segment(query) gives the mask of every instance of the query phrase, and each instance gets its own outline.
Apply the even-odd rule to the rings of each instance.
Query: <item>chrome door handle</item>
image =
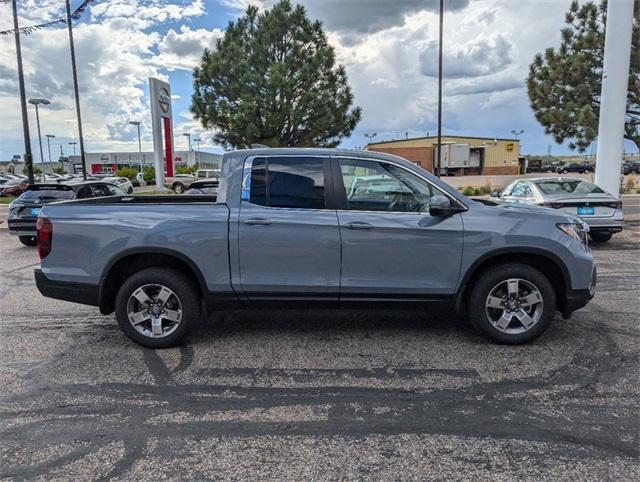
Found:
[[[350,222],[345,224],[345,227],[349,229],[360,230],[369,230],[374,228],[374,226],[368,223],[364,222]]]
[[[250,218],[243,221],[245,224],[252,225],[271,225],[272,221],[268,219],[264,218]]]

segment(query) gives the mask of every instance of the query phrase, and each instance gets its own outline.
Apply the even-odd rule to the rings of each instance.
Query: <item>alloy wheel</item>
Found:
[[[175,331],[181,323],[183,311],[181,301],[173,291],[164,285],[156,284],[146,284],[135,290],[130,296],[127,303],[127,315],[130,323],[137,332],[147,337],[156,338],[166,337]]]
[[[512,278],[499,283],[490,290],[485,302],[485,309],[486,315],[492,326],[503,333],[512,334],[520,334],[532,329],[541,319],[544,305],[542,296],[538,288],[529,281],[517,278]]]

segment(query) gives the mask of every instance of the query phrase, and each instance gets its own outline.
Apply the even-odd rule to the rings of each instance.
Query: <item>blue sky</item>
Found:
[[[220,151],[210,140],[213,133],[206,131],[188,114],[192,89],[191,69],[196,65],[204,47],[212,47],[228,23],[242,13],[249,3],[268,9],[273,0],[97,0],[75,26],[76,45],[86,148],[88,152],[136,149],[136,130],[127,121],[140,120],[143,124],[143,148],[151,148],[147,80],[150,75],[170,80],[174,97],[174,129],[178,148],[186,146],[185,131],[204,139],[202,150]],[[536,52],[558,45],[568,0],[513,1],[505,0],[445,0],[445,52],[444,125],[446,133],[509,138],[511,129],[522,130],[522,152],[545,155],[549,145],[553,154],[570,154],[568,147],[556,144],[539,126],[530,110],[524,84],[529,63]],[[377,133],[376,140],[436,133],[436,79],[437,27],[436,0],[299,0],[307,9],[309,16],[322,20],[340,63],[345,64],[355,96],[355,104],[363,108],[362,120],[351,137],[341,143],[346,148],[366,145],[365,134]],[[22,38],[28,97],[49,97],[53,104],[41,111],[42,134],[55,134],[52,150],[55,158],[62,145],[65,152],[71,152],[68,142],[77,137],[66,29],[54,27]],[[0,160],[23,152],[14,42],[12,36],[0,36],[0,111],[5,115],[0,127]],[[62,2],[55,0],[30,0],[22,2],[21,25],[29,25],[62,17]],[[0,3],[0,30],[12,28],[9,5]],[[34,156],[39,160],[34,110],[29,108]],[[635,149],[630,142],[625,144],[627,151]],[[74,8],[81,0],[72,0]]]

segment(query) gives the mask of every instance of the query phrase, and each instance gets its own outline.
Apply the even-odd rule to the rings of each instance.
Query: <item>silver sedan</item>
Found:
[[[578,216],[589,225],[591,239],[595,242],[607,242],[614,233],[622,231],[624,218],[621,199],[612,195],[590,182],[580,178],[558,177],[535,178],[521,179],[512,182],[500,193],[492,193],[492,197],[498,197],[505,202],[511,202],[533,204],[559,209]]]

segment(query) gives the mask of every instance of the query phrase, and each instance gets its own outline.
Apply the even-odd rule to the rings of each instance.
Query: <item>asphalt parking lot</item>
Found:
[[[565,322],[558,314],[552,327],[536,342],[518,347],[493,345],[471,331],[464,322],[441,315],[412,312],[295,311],[241,312],[221,313],[201,325],[184,347],[159,351],[147,350],[134,345],[120,333],[112,316],[102,317],[95,308],[42,298],[35,288],[32,271],[37,262],[36,250],[24,247],[0,228],[0,478],[119,479],[251,478],[256,479],[342,479],[491,478],[638,479],[639,436],[640,268],[640,219],[636,217],[607,245],[594,247],[599,273],[599,289],[592,303]]]

